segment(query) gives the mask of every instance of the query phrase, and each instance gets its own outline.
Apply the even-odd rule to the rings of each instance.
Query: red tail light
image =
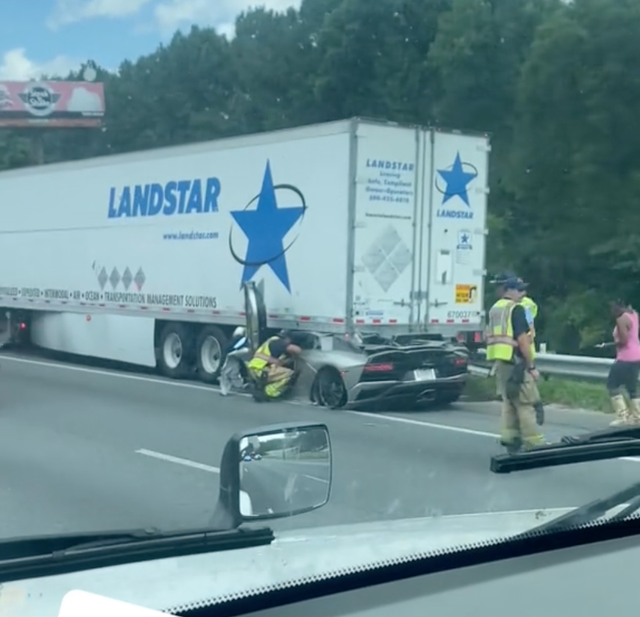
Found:
[[[26,323],[22,322],[19,325],[19,329],[22,330],[26,330],[27,326]]]
[[[458,357],[454,359],[453,364],[456,366],[463,366],[467,364],[467,359],[463,357]]]
[[[364,372],[389,372],[393,371],[394,367],[393,363],[377,363],[372,364],[368,364],[363,368]]]

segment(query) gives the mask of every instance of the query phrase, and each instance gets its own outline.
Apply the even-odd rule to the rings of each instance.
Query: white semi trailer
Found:
[[[386,336],[411,332],[429,332],[447,337],[478,337],[482,331],[489,137],[356,119],[197,144],[0,172],[0,305],[10,314],[14,341],[25,340],[51,350],[159,368],[166,375],[178,378],[196,372],[205,383],[217,379],[225,346],[234,327],[245,323],[242,283],[253,280],[262,291],[267,310],[267,327],[350,333],[356,330],[378,330]]]

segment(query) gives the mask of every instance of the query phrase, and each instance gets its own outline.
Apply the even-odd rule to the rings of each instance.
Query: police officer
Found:
[[[530,329],[524,308],[520,303],[527,286],[516,276],[503,277],[499,282],[502,295],[489,311],[489,322],[487,332],[487,360],[494,362],[498,393],[502,400],[502,417],[501,442],[510,451],[516,451],[520,449],[530,449],[545,443],[544,436],[537,430],[535,405],[540,401],[536,383],[539,378],[539,374],[535,366],[531,351]]]

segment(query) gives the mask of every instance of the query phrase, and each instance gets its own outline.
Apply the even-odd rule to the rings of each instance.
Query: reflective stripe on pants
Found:
[[[275,365],[271,365],[267,370],[267,377],[265,389],[265,394],[270,398],[276,398],[281,395],[291,379],[294,372],[293,370],[285,367]],[[256,371],[250,369],[255,377],[259,379],[263,371],[263,369]]]

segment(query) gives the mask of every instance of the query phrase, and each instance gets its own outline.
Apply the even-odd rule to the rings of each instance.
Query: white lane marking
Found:
[[[0,363],[7,360],[32,365],[65,369],[80,372],[145,382],[219,393],[221,389],[214,387],[138,375],[133,375],[121,372],[76,366],[69,364],[36,360],[0,354]],[[340,412],[379,419],[383,419],[406,424],[441,430],[497,439],[499,435],[482,431],[428,422],[406,418],[366,412],[344,410]],[[640,462],[640,457],[622,457],[618,460]],[[282,401],[291,404],[308,407],[314,407],[297,401]],[[251,397],[245,393],[234,393],[233,396]]]
[[[301,474],[303,475],[303,477],[322,483],[327,484],[329,484],[329,481],[324,479],[305,474]]]
[[[219,474],[221,469],[191,460],[178,457],[146,449],[139,449],[135,451],[138,454],[181,465],[197,469],[211,473]]]
[[[405,424],[414,425],[419,425],[425,427],[471,435],[499,439],[500,435],[487,432],[461,427],[455,427],[441,424],[422,421],[401,417],[382,414],[378,414],[367,412],[361,412],[348,410],[343,412],[355,415],[359,415],[374,418],[383,419]],[[640,462],[640,457],[619,457],[620,460],[635,462]]]
[[[15,356],[0,354],[0,364],[4,361],[9,361],[51,368],[56,368],[111,377],[116,377],[135,381],[202,390],[210,392],[220,392],[220,389],[215,387],[196,384],[140,375],[134,375],[121,372],[101,369],[82,367],[64,363],[43,361],[24,358],[20,358]],[[244,393],[234,393],[234,396],[250,396]]]
[[[153,458],[197,469],[211,473],[219,474],[221,469],[194,461],[146,449],[140,449],[135,451],[136,453]],[[240,503],[239,508],[241,513],[246,516],[252,515],[253,511],[250,497],[246,492],[240,489],[239,494]]]
[[[460,433],[493,438],[499,438],[499,435],[495,434],[462,427],[456,427],[437,423],[433,423],[397,416],[391,416],[383,414],[347,410],[342,412],[375,419],[383,419],[405,424],[414,425]]]

